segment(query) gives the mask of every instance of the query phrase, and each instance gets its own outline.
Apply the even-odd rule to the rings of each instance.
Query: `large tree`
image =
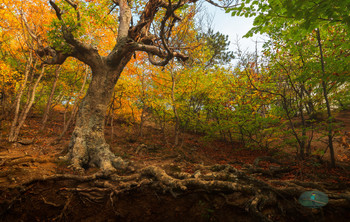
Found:
[[[122,168],[127,165],[121,158],[117,157],[110,151],[109,146],[105,141],[104,134],[105,117],[107,106],[111,99],[115,85],[124,69],[136,51],[146,52],[150,63],[159,66],[164,66],[174,58],[183,61],[187,60],[187,56],[180,52],[182,48],[171,44],[175,37],[171,34],[172,30],[180,20],[187,7],[196,2],[196,0],[152,0],[136,2],[124,0],[102,1],[79,1],[70,0],[54,1],[49,1],[58,19],[54,23],[54,36],[63,40],[53,39],[49,46],[41,47],[37,51],[41,56],[47,58],[45,64],[63,64],[68,57],[74,57],[91,67],[92,77],[88,90],[80,106],[75,128],[70,143],[68,153],[65,157],[74,169],[81,170],[87,166],[95,166],[105,170],[112,170],[116,168]],[[83,18],[92,5],[97,3],[108,6],[109,13],[119,13],[116,21],[117,27],[115,44],[103,55],[97,46],[86,40],[86,34],[81,27],[89,22]],[[100,14],[101,19],[107,15]],[[137,20],[136,24],[132,23]]]

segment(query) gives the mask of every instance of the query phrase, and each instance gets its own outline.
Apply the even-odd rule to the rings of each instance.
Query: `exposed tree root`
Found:
[[[84,173],[84,167],[96,167],[101,169],[102,171],[111,172],[118,170],[133,170],[129,162],[125,161],[121,158],[116,156],[111,152],[108,144],[104,140],[103,136],[93,135],[97,138],[90,138],[86,141],[99,141],[97,142],[85,142],[84,137],[76,135],[83,134],[81,129],[76,128],[72,138],[68,153],[64,156],[59,159],[66,161],[71,163],[70,168],[79,173],[82,174]]]
[[[44,163],[49,162],[53,162],[53,158],[47,158],[49,157],[41,158],[33,157],[28,155],[27,156],[23,156],[11,158],[2,157],[2,162],[1,160],[0,166],[12,166],[21,164],[29,162]]]
[[[42,198],[43,202],[48,205],[56,207],[61,207],[61,205],[60,204],[56,204],[52,202],[48,201],[43,197]]]
[[[17,143],[21,144],[22,145],[29,145],[34,143],[34,138],[30,139],[22,139],[17,141]]]
[[[66,174],[49,176],[34,179],[22,185],[20,194],[7,204],[6,209],[0,215],[6,214],[14,204],[24,193],[38,182],[51,181],[71,180],[79,183],[80,185],[73,187],[65,187],[60,190],[66,192],[73,194],[79,194],[80,198],[90,202],[99,203],[109,199],[112,206],[115,202],[117,197],[133,190],[141,190],[147,187],[163,193],[169,193],[176,199],[180,195],[192,192],[202,192],[210,194],[215,194],[222,197],[226,205],[243,209],[254,217],[261,221],[274,221],[278,218],[287,218],[297,212],[305,214],[306,208],[301,207],[297,202],[299,195],[306,190],[317,189],[326,193],[330,197],[329,205],[332,207],[341,207],[350,208],[350,192],[346,191],[341,194],[331,190],[327,189],[325,185],[321,183],[309,183],[297,181],[282,181],[272,180],[265,182],[257,179],[228,165],[217,165],[209,167],[202,166],[200,170],[193,174],[183,173],[175,173],[171,175],[167,174],[163,169],[155,166],[150,166],[136,170],[133,174],[122,175],[112,172],[103,171],[87,176]],[[63,219],[71,198],[68,198],[67,204],[65,204],[60,215],[55,219]],[[54,207],[63,207],[60,204],[43,199],[43,202]]]
[[[67,209],[71,202],[73,194],[70,194],[67,199],[66,203],[63,208],[60,214],[60,215],[53,219],[53,221],[62,221],[64,216],[65,217],[66,217],[65,214]],[[66,221],[65,219],[64,221]]]

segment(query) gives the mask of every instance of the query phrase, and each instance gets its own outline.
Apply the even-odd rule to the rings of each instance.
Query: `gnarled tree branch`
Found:
[[[128,4],[128,1],[126,0],[119,0],[118,3],[120,10],[119,22],[120,22],[118,30],[118,35],[117,42],[118,42],[123,38],[127,38],[128,36],[129,25],[130,25],[132,15],[131,14],[131,10]]]
[[[40,47],[40,48],[36,50],[37,56],[38,54],[41,58],[45,57],[49,57],[49,59],[43,60],[44,64],[63,64],[68,57],[72,56],[72,54],[61,52],[50,47]]]
[[[139,43],[132,43],[133,47],[133,50],[147,52],[149,57],[149,61],[154,65],[159,66],[164,66],[173,58],[177,58],[181,60],[182,61],[186,61],[188,58],[189,57],[180,52],[176,52],[169,50],[169,52],[167,52],[164,50],[163,50],[157,46],[152,45],[148,45]],[[155,58],[155,55],[164,60],[158,61]]]
[[[180,52],[175,52],[173,47],[169,46],[168,42],[171,35],[172,30],[176,23],[182,19],[174,13],[175,11],[186,4],[195,1],[181,0],[174,5],[171,0],[150,0],[146,5],[142,13],[138,22],[135,26],[129,28],[130,21],[131,17],[130,8],[126,0],[115,0],[114,2],[120,6],[120,13],[119,17],[121,22],[119,27],[118,40],[114,48],[107,58],[110,64],[113,64],[121,58],[121,54],[125,52],[143,51],[148,53],[149,57],[149,60],[153,65],[162,66],[166,65],[169,61],[175,57],[183,61],[187,60],[189,58]],[[153,21],[160,8],[162,8],[166,10],[160,25],[160,29],[158,36],[150,34],[150,28]],[[155,57],[155,56],[160,57],[160,62]]]
[[[51,48],[52,49],[56,51],[56,55],[60,55],[57,58],[58,60],[53,59],[51,62],[56,61],[63,61],[61,60],[64,56],[65,57],[73,56],[87,64],[91,66],[94,66],[98,64],[94,64],[95,58],[100,56],[98,53],[97,49],[92,46],[85,43],[75,38],[71,30],[71,28],[66,26],[62,17],[62,11],[57,5],[54,1],[50,0],[49,2],[52,7],[55,11],[56,15],[59,20],[63,22],[62,26],[61,28],[64,40],[72,47],[72,52],[74,53],[61,53],[55,49]],[[64,0],[75,9],[77,13],[78,26],[80,26],[80,15],[78,9],[78,5],[70,0]],[[60,63],[55,63],[58,64]]]

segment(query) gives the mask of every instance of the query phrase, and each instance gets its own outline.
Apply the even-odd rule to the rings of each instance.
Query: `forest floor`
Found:
[[[252,215],[244,204],[254,202],[251,197],[237,193],[209,192],[203,189],[178,191],[155,189],[151,186],[137,186],[124,188],[125,192],[107,192],[105,186],[92,186],[90,181],[107,183],[106,178],[94,179],[86,179],[90,175],[97,175],[98,169],[87,169],[84,175],[70,178],[66,175],[75,175],[64,161],[57,160],[63,154],[68,146],[72,128],[60,142],[55,141],[62,129],[63,115],[56,111],[47,126],[45,131],[38,134],[41,118],[35,114],[31,116],[22,130],[21,139],[16,143],[6,142],[10,123],[3,122],[0,142],[0,221],[166,221],[261,221],[261,214]],[[314,156],[304,160],[297,159],[293,150],[289,149],[269,150],[258,150],[246,149],[239,143],[230,143],[223,141],[209,141],[200,135],[184,133],[181,137],[179,146],[173,147],[173,137],[171,132],[164,134],[152,125],[145,125],[142,137],[136,136],[137,127],[123,123],[115,124],[112,138],[110,125],[106,129],[106,138],[115,154],[141,167],[158,167],[170,175],[185,173],[193,178],[206,167],[219,165],[232,167],[262,183],[271,185],[273,181],[298,184],[298,190],[304,187],[308,190],[320,187],[341,196],[343,192],[348,195],[350,186],[350,148],[348,144],[350,137],[350,111],[345,111],[338,114],[336,120],[344,126],[339,132],[339,136],[335,139],[336,155],[338,167],[331,169],[326,154],[321,161]],[[269,221],[300,221],[300,217],[305,221],[313,221],[317,219],[345,221],[350,221],[350,201],[338,200],[321,210],[308,209],[292,205],[299,210],[294,211],[289,207],[286,214],[280,218],[275,212]],[[314,152],[321,146],[322,142],[314,142]],[[294,212],[304,214],[299,216],[289,217]],[[264,215],[269,215],[268,210],[264,210]],[[285,200],[296,202],[297,196],[292,200]],[[129,175],[126,171],[121,175]]]

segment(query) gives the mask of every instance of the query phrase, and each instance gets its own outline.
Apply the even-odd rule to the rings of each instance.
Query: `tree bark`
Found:
[[[146,73],[142,72],[140,77],[141,87],[141,93],[140,98],[142,106],[142,110],[140,118],[139,133],[139,137],[143,137],[143,126],[145,121],[146,105],[146,85],[145,80],[146,82],[145,74]]]
[[[139,137],[143,137],[143,131],[142,131],[145,119],[144,116],[145,118],[144,114],[145,116],[145,108],[143,104],[140,120],[139,131]]]
[[[110,69],[108,65],[105,63],[97,67],[92,67],[92,79],[86,95],[80,105],[77,117],[75,129],[74,129],[69,147],[68,154],[64,157],[70,161],[73,169],[80,171],[84,168],[92,166],[100,168],[105,171],[112,171],[119,168],[126,168],[126,163],[121,158],[117,158],[111,151],[109,146],[106,142],[104,135],[105,123],[105,118],[107,111],[108,104],[109,104],[114,91],[114,87],[123,69],[130,59],[132,54],[127,54],[120,63],[117,69]]]
[[[54,94],[56,88],[60,73],[60,66],[57,66],[55,72],[56,75],[55,78],[51,91],[48,101],[46,106],[45,111],[43,116],[42,125],[40,129],[40,132],[44,130],[46,126],[46,122],[47,122],[50,111],[53,98]]]
[[[180,126],[180,120],[177,109],[176,104],[175,94],[176,78],[176,73],[172,70],[170,70],[172,83],[171,94],[171,98],[173,111],[175,119],[175,123],[174,132],[175,130],[174,146],[178,146],[179,142]]]
[[[327,85],[324,79],[326,74],[325,70],[322,46],[321,42],[320,31],[318,27],[316,30],[318,45],[320,53],[320,59],[322,74],[322,85],[323,93],[326,105],[327,110],[328,122],[328,144],[330,151],[331,163],[331,167],[333,167],[333,169],[336,165],[335,161],[335,157],[333,143],[333,130],[332,121],[333,117],[331,111],[330,105],[328,97],[328,93]]]
[[[17,139],[14,136],[16,127],[18,123],[19,114],[20,108],[21,99],[25,89],[26,85],[28,81],[28,77],[29,77],[31,71],[31,67],[33,63],[33,57],[31,53],[28,59],[25,70],[25,73],[23,82],[20,88],[16,97],[15,115],[13,121],[12,119],[12,123],[9,136],[9,142],[13,142]]]
[[[16,109],[16,116],[14,120],[12,124],[10,133],[9,138],[9,142],[13,142],[17,141],[20,130],[23,125],[32,106],[35,99],[35,97],[36,89],[41,79],[45,72],[45,66],[44,64],[41,68],[40,74],[31,89],[28,90],[28,95],[27,102],[21,114],[18,119],[16,117],[18,117],[17,108]],[[17,103],[20,104],[21,97],[18,97],[19,99]]]

